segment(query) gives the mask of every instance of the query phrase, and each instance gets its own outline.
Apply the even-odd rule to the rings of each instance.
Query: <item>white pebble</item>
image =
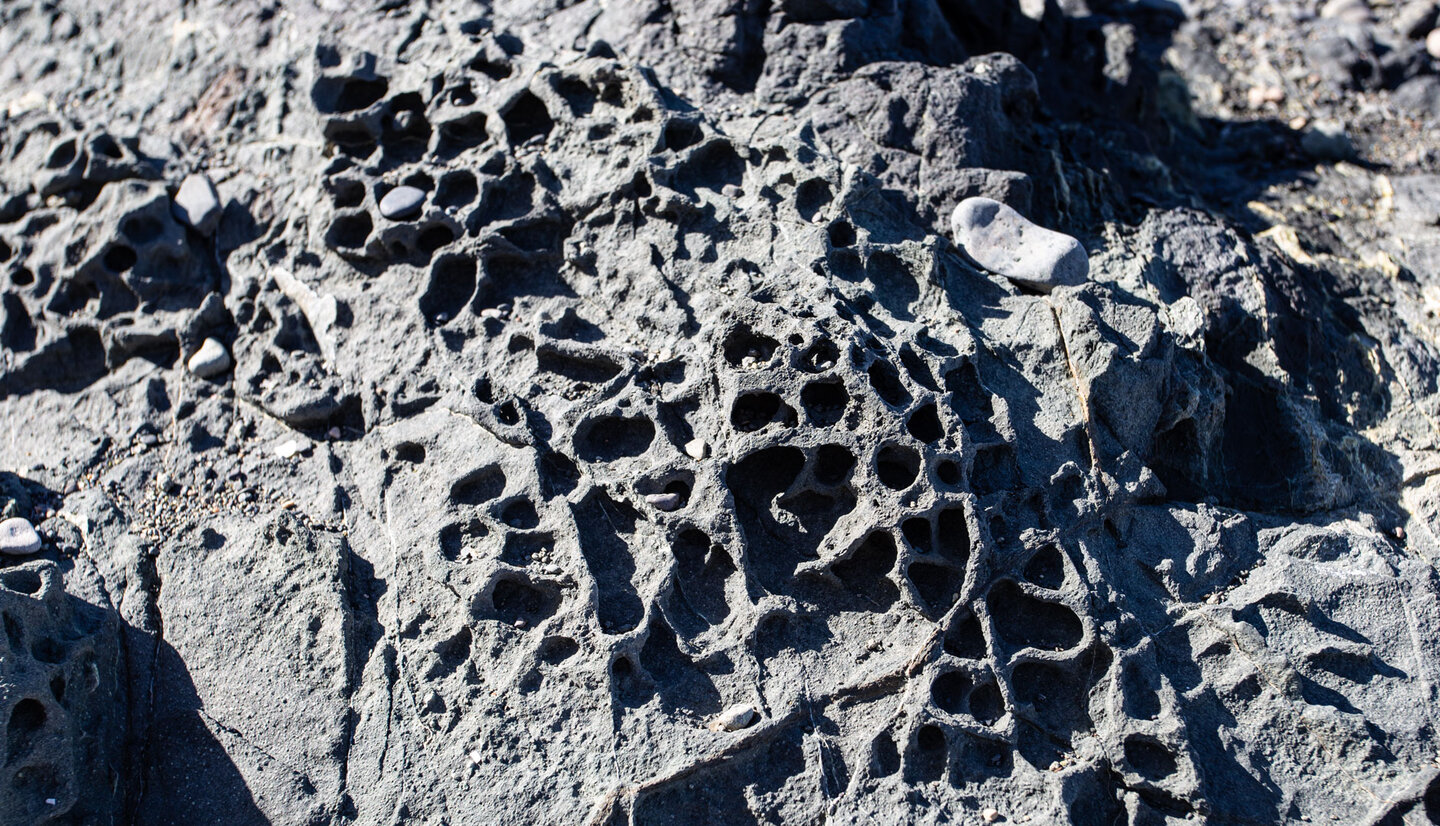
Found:
[[[981,818],[987,823],[993,823],[1001,819],[999,811],[993,808],[987,808],[981,811]]]
[[[388,219],[396,219],[406,217],[418,211],[423,203],[425,196],[424,191],[412,186],[398,186],[387,193],[381,200],[379,204],[379,210],[382,216]]]
[[[294,439],[290,439],[281,443],[275,447],[275,454],[283,459],[289,459],[308,450],[310,446],[308,442],[304,442]]]
[[[1058,286],[1077,286],[1086,282],[1089,272],[1087,252],[1076,238],[1035,225],[1010,206],[989,198],[973,197],[960,202],[953,214],[951,222],[956,244],[976,263],[1015,282],[1046,293]]]
[[[644,497],[646,502],[657,509],[663,511],[673,511],[680,505],[680,496],[675,493],[661,493],[659,494],[649,494]]]
[[[29,520],[21,517],[14,517],[0,522],[0,553],[11,555],[28,555],[38,552],[42,546],[41,538]]]
[[[1432,58],[1440,59],[1440,27],[1431,31],[1427,36],[1425,40],[1425,49]]]
[[[193,374],[201,378],[212,378],[222,374],[230,368],[232,363],[231,357],[225,346],[215,339],[207,338],[196,352],[187,360],[187,368]]]
[[[696,460],[703,460],[706,456],[708,452],[708,448],[704,441],[697,438],[687,442],[684,446],[684,450],[687,455]]]
[[[742,703],[730,706],[723,710],[710,725],[711,729],[717,731],[737,731],[751,726],[758,717],[758,712],[749,704]]]

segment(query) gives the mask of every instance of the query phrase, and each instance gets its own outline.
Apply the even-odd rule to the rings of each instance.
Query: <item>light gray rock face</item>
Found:
[[[1048,292],[1058,286],[1077,286],[1084,283],[1089,273],[1089,261],[1083,245],[1073,237],[1037,226],[1010,206],[987,197],[970,197],[959,203],[952,216],[951,225],[956,244],[974,261],[984,267],[1028,288]]]
[[[207,236],[213,235],[219,223],[222,212],[222,206],[214,185],[204,173],[193,173],[184,179],[174,197],[174,206],[177,217],[188,226]]]
[[[0,511],[43,529],[48,561],[0,559],[2,811],[17,823],[945,823],[1422,822],[1436,807],[1433,665],[1440,660],[1440,447],[1440,358],[1432,307],[1434,180],[1349,170],[1392,239],[1343,258],[1312,249],[1307,262],[1213,214],[1166,201],[1164,164],[1045,117],[1037,76],[995,47],[1075,55],[1077,84],[1103,77],[1104,106],[1148,101],[1131,20],[1063,17],[1034,3],[614,3],[434,2],[421,14],[276,15],[244,4],[152,9],[158,39],[118,38],[112,16],[86,10],[69,39],[64,10],[6,9],[24,55],[55,58],[35,87],[54,96],[103,71],[125,94],[67,97],[0,121],[0,311],[0,466]],[[224,177],[226,219],[212,238],[184,230],[168,201],[194,154]],[[196,381],[182,356],[229,341],[234,380]],[[99,102],[133,111],[138,137],[115,137],[86,124],[125,121]],[[1150,203],[1115,198],[1126,175],[1157,188]],[[400,221],[385,200],[407,186],[424,196]],[[964,201],[966,253],[948,241],[947,218]]]

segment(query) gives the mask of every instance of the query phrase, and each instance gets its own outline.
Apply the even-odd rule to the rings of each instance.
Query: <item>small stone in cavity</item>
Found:
[[[212,338],[207,338],[196,352],[187,360],[187,368],[193,374],[201,378],[211,378],[222,374],[229,369],[232,363],[230,355],[222,343]]]
[[[690,441],[685,444],[684,449],[685,453],[693,459],[698,460],[702,460],[706,457],[708,450],[707,446],[703,440],[697,438]]]
[[[28,555],[38,552],[42,546],[41,538],[31,523],[23,517],[14,517],[0,522],[0,553],[8,555]]]
[[[1021,285],[1047,293],[1057,286],[1076,286],[1084,284],[1089,274],[1089,261],[1084,247],[1073,237],[1038,226],[1007,205],[989,198],[971,197],[962,201],[954,211],[951,222],[956,244],[976,263]]]
[[[221,204],[214,185],[206,175],[195,172],[184,179],[173,200],[173,211],[177,219],[207,236],[212,235],[218,226],[221,215]]]
[[[289,459],[309,450],[310,446],[307,441],[306,443],[296,439],[288,439],[275,447],[275,454],[282,459]]]
[[[379,208],[381,215],[388,219],[397,219],[407,217],[418,211],[425,198],[425,192],[413,186],[399,186],[389,191],[380,201]]]
[[[680,496],[675,493],[661,493],[657,494],[649,494],[645,496],[645,501],[650,505],[661,511],[674,511],[680,504]]]
[[[730,706],[723,710],[712,722],[709,727],[715,731],[737,731],[751,726],[758,717],[758,712],[749,704],[742,703]]]

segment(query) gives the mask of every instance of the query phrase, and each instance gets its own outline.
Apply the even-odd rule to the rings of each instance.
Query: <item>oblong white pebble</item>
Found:
[[[650,505],[661,511],[673,511],[680,505],[680,496],[675,493],[660,493],[658,494],[649,494],[645,496],[645,501]]]
[[[381,215],[388,219],[394,219],[406,217],[418,211],[425,198],[425,192],[417,187],[401,185],[391,190],[380,201],[379,208]]]
[[[1047,293],[1057,286],[1077,286],[1086,282],[1089,268],[1088,255],[1078,240],[1068,235],[1038,226],[1007,205],[989,198],[973,197],[960,202],[952,216],[952,229],[956,243],[976,264],[1018,283]]]
[[[752,705],[744,703],[729,706],[720,712],[710,726],[713,730],[736,731],[749,727],[758,719],[758,713]]]
[[[28,555],[38,552],[42,546],[42,540],[30,521],[21,517],[13,517],[0,522],[0,553],[8,555]]]

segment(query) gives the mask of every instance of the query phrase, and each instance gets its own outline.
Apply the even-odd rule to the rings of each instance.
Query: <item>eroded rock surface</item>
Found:
[[[1434,740],[1440,609],[1434,222],[1440,198],[1421,157],[1389,175],[1345,163],[1308,171],[1301,129],[1254,121],[1215,126],[1235,82],[1196,34],[1224,12],[1198,3],[1184,23],[1167,4],[896,2],[433,4],[426,10],[216,5],[109,16],[74,7],[6,6],[4,74],[0,180],[0,402],[3,516],[31,519],[44,541],[35,561],[2,560],[0,718],[8,748],[0,794],[17,823],[1056,822],[1423,822],[1440,814]],[[969,263],[947,226],[957,204],[979,196],[1078,242],[1050,256],[1064,288]],[[1314,26],[1422,24],[1317,8]],[[1265,189],[1246,170],[1260,161],[1292,176]],[[106,39],[141,22],[165,37]],[[1213,96],[1177,94],[1176,77]]]

